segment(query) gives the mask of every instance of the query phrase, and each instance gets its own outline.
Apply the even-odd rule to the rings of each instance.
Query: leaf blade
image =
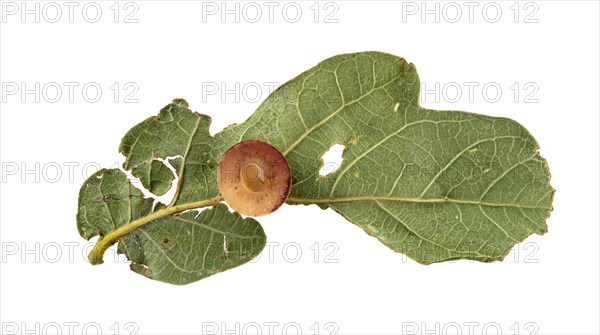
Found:
[[[153,202],[151,198],[144,198],[142,192],[133,186],[124,173],[116,169],[100,170],[88,180],[81,191],[82,195],[78,212],[78,227],[83,237],[88,239],[100,234],[100,240],[109,238],[109,242],[119,242],[118,251],[126,255],[132,262],[131,267],[134,271],[156,280],[179,285],[187,284],[246,263],[259,254],[266,244],[266,235],[258,222],[250,218],[243,219],[236,213],[231,213],[225,205],[218,204],[201,212],[194,210],[183,211],[178,208],[168,207],[151,212]],[[116,236],[115,241],[109,236],[133,224],[135,228]],[[134,225],[138,220],[145,220],[144,224]],[[202,206],[193,204],[192,208]]]
[[[176,98],[172,103],[163,108],[158,115],[147,119],[132,128],[122,139],[119,150],[127,158],[122,166],[140,180],[142,185],[155,195],[162,195],[170,189],[173,181],[177,177],[175,196],[169,205],[157,204],[152,211],[154,199],[144,197],[142,192],[132,185],[124,173],[116,169],[106,170],[89,178],[82,186],[77,218],[78,229],[84,238],[100,237],[89,256],[91,264],[102,264],[102,257],[107,248],[119,241],[118,251],[126,255],[132,262],[131,267],[133,271],[153,279],[175,284],[186,284],[238,266],[249,261],[260,253],[266,242],[266,237],[259,223],[252,219],[241,219],[237,213],[231,213],[224,205],[217,205],[221,200],[216,183],[214,139],[209,133],[210,117],[189,110],[187,102]],[[210,240],[204,234],[188,233],[199,229],[181,230],[192,225],[201,225],[205,223],[209,224],[230,225],[218,233],[213,230]],[[240,243],[231,230],[238,226],[253,227],[243,239],[251,242]],[[229,239],[229,243],[220,247],[227,252],[225,260],[215,251],[214,234],[219,234],[223,242]],[[177,255],[168,255],[165,248],[174,246],[176,240],[178,246],[186,246],[185,250],[179,247]],[[143,200],[143,206],[131,203],[132,195]],[[214,206],[199,213],[193,209]],[[182,254],[195,261],[182,261]],[[159,234],[166,243],[157,242]],[[191,253],[202,253],[203,257],[199,258]],[[186,221],[181,219],[191,215],[195,216]],[[101,186],[106,182],[107,187],[105,191]],[[125,199],[129,195],[129,208]],[[203,269],[197,269],[201,261]],[[171,165],[175,173],[167,165]]]
[[[256,139],[271,143],[285,155],[292,171],[293,183],[289,204],[316,204],[323,208],[331,208],[395,251],[404,253],[418,262],[426,264],[455,259],[473,259],[486,262],[501,260],[514,245],[534,233],[543,234],[547,231],[546,220],[552,209],[554,190],[549,183],[550,175],[547,163],[538,153],[539,146],[531,134],[521,125],[513,120],[458,111],[435,111],[419,106],[419,79],[415,67],[399,57],[376,51],[336,56],[326,60],[275,90],[244,123],[230,126],[213,137],[209,133],[210,117],[192,112],[184,100],[176,99],[159,113],[135,126],[124,136],[119,149],[126,157],[124,165],[154,195],[163,195],[177,180],[175,196],[169,205],[157,204],[152,211],[152,201],[131,185],[122,172],[106,170],[101,176],[93,176],[81,188],[77,227],[84,238],[100,235],[99,246],[119,241],[119,249],[133,261],[132,270],[148,277],[175,284],[186,284],[247,262],[258,254],[267,241],[262,228],[254,219],[242,219],[223,205],[215,205],[221,200],[216,183],[216,162],[228,148],[243,140]],[[344,144],[343,161],[337,170],[325,176],[319,175],[323,154],[336,144]],[[214,206],[200,213],[191,209],[205,206]],[[109,188],[103,188],[104,177]]]
[[[173,284],[180,285],[188,284],[220,272],[234,268],[247,262],[257,256],[262,250],[266,244],[266,236],[261,226],[256,220],[249,218],[242,219],[237,213],[231,213],[225,205],[218,204],[201,212],[189,211],[177,216],[168,216],[143,226],[130,235],[125,244],[126,249],[138,248],[142,249],[144,253],[130,253],[133,263],[144,267],[137,267],[135,271],[153,279]]]
[[[274,92],[245,123],[228,128],[216,137],[223,142],[253,138],[268,141],[285,154],[295,177],[289,203],[317,204],[323,208],[331,208],[379,239],[389,247],[425,264],[459,258],[465,258],[489,261],[502,259],[513,245],[533,233],[543,234],[548,230],[545,221],[549,215],[554,191],[549,184],[549,171],[545,160],[539,155],[537,142],[525,128],[513,120],[456,111],[435,111],[420,107],[418,101],[420,81],[413,65],[396,56],[375,52],[366,52],[332,57],[287,83]],[[322,155],[334,144],[343,144],[345,148],[339,169],[324,177],[319,175]],[[427,242],[436,247],[422,249],[411,247]],[[414,242],[398,243],[397,238],[403,234]],[[410,212],[419,213],[418,218],[404,217]],[[376,226],[373,217],[379,217],[381,222]]]

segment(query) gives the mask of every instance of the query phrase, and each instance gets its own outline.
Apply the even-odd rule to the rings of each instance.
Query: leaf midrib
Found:
[[[495,203],[480,201],[466,200],[447,198],[421,198],[399,197],[377,196],[360,196],[358,197],[330,198],[309,198],[289,197],[286,202],[291,203],[316,204],[322,204],[335,203],[359,201],[395,201],[409,203],[443,203],[460,204],[493,207],[509,207],[525,209],[540,209],[549,210],[549,207],[523,205],[508,203]]]
[[[192,146],[193,140],[198,130],[199,126],[201,122],[201,117],[197,117],[197,120],[194,129],[191,133],[190,138],[187,144],[184,155],[182,157],[182,161],[180,166],[180,170],[178,176],[178,181],[175,194],[172,200],[168,206],[173,206],[176,204],[180,194],[183,183],[185,167],[190,149]]]

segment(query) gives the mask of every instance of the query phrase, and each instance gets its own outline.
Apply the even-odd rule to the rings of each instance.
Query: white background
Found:
[[[599,2],[548,1],[533,3],[496,2],[486,6],[486,2],[439,3],[439,23],[433,13],[421,18],[420,2],[375,2],[357,1],[321,3],[303,2],[287,6],[288,13],[281,13],[286,2],[276,2],[270,22],[268,5],[239,3],[239,24],[233,13],[221,18],[220,3],[145,1],[117,4],[99,1],[91,5],[76,1],[71,19],[68,4],[39,2],[39,24],[34,14],[21,15],[20,2],[2,1],[1,43],[1,153],[2,167],[0,236],[2,244],[0,312],[3,333],[94,333],[98,328],[108,334],[187,334],[256,333],[293,333],[297,327],[307,334],[420,334],[429,333],[584,334],[599,334],[599,136]],[[416,65],[422,82],[430,91],[439,82],[438,92],[423,96],[422,106],[437,109],[454,109],[513,118],[527,127],[540,143],[542,156],[548,160],[556,195],[547,235],[527,238],[503,261],[489,264],[463,261],[424,266],[393,252],[332,211],[310,206],[286,206],[261,220],[270,244],[259,260],[186,286],[174,286],[147,279],[130,271],[126,260],[109,249],[103,265],[91,267],[84,256],[91,245],[78,236],[75,219],[79,186],[98,166],[109,167],[124,160],[117,150],[122,135],[136,123],[156,113],[174,98],[186,98],[192,109],[212,116],[212,133],[232,123],[244,121],[267,95],[269,82],[283,83],[335,53],[377,50],[399,55]],[[233,90],[239,82],[238,93],[209,95],[211,89],[222,84]],[[100,86],[103,95],[95,103],[93,87],[84,95],[82,86]],[[502,88],[502,96],[495,101],[494,91],[481,92],[485,85]],[[39,83],[41,92],[21,96],[22,82],[27,90]],[[477,83],[471,100],[466,82]],[[76,82],[71,99],[65,82]],[[293,22],[297,6],[303,9],[297,23]],[[94,24],[95,16],[96,4],[103,11]],[[62,16],[56,20],[56,6],[62,9]],[[263,16],[255,21],[257,5]],[[463,16],[456,20],[456,8],[460,8]],[[456,87],[461,88],[461,97],[456,99]],[[63,95],[56,99],[57,86]],[[262,87],[258,100],[256,87]]]

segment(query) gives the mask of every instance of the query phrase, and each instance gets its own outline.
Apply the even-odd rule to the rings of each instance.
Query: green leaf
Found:
[[[88,240],[94,236],[105,235],[131,222],[147,215],[151,212],[153,201],[145,197],[141,191],[131,184],[123,172],[113,169],[102,169],[94,174],[85,182],[80,191],[77,218],[78,229],[81,236]]]
[[[249,218],[242,219],[237,213],[230,213],[226,205],[218,204],[211,208],[200,212],[194,210],[188,211],[180,215],[165,216],[135,230],[130,233],[121,245],[120,252],[125,252],[133,262],[132,270],[150,278],[174,284],[187,284],[245,263],[259,254],[266,244],[266,239],[263,229],[256,220]]]
[[[254,219],[242,219],[222,205],[216,181],[216,167],[223,152],[242,140],[257,139],[269,142],[285,155],[292,171],[293,183],[289,204],[315,204],[323,208],[331,208],[391,248],[425,264],[454,259],[473,259],[487,262],[502,259],[514,245],[533,233],[542,234],[547,231],[546,220],[551,210],[554,191],[549,183],[550,175],[546,162],[539,156],[537,142],[525,128],[513,120],[455,111],[435,111],[419,107],[419,79],[414,66],[396,56],[375,52],[334,56],[280,87],[267,98],[246,122],[228,127],[213,137],[208,132],[211,120],[208,116],[191,112],[184,100],[178,99],[131,129],[123,138],[119,150],[127,157],[123,167],[139,179],[144,187],[155,195],[165,194],[171,187],[176,187],[174,199],[167,205],[156,203],[131,184],[120,170],[103,170],[88,179],[81,188],[77,221],[80,234],[85,238],[101,236],[89,258],[93,264],[101,263],[104,250],[119,241],[119,250],[133,261],[132,270],[151,278],[175,284],[185,284],[242,264],[256,256],[265,245],[266,238],[260,225]],[[343,161],[335,172],[321,177],[322,157],[335,143],[344,145]],[[193,209],[214,206],[200,213]]]
[[[214,138],[208,133],[211,120],[209,116],[195,113],[188,109],[188,104],[182,99],[176,99],[170,104],[163,108],[157,116],[148,118],[131,129],[122,139],[119,150],[126,158],[123,168],[131,171],[134,176],[139,178],[145,188],[157,195],[162,195],[168,190],[174,177],[172,171],[165,166],[163,162],[168,160],[176,170],[179,180],[175,197],[172,204],[183,204],[218,196],[219,192],[216,183],[216,167],[215,160],[219,158],[213,156]]]
[[[399,57],[377,52],[339,55],[328,59],[277,89],[246,122],[228,128],[216,136],[222,151],[236,142],[248,139],[258,139],[270,142],[286,156],[293,174],[293,188],[288,204],[317,204],[323,208],[332,208],[392,249],[405,254],[423,264],[462,258],[486,261],[502,260],[514,245],[533,233],[544,234],[547,230],[546,219],[549,215],[554,191],[549,184],[550,175],[547,164],[538,153],[538,144],[525,128],[513,120],[455,111],[435,111],[419,107],[419,80],[415,67]],[[326,176],[320,176],[321,158],[335,143],[344,145],[343,161],[338,170]]]
[[[78,229],[82,237],[89,239],[95,236],[101,236],[89,256],[91,264],[102,264],[102,257],[107,248],[115,242],[119,242],[118,250],[132,261],[131,269],[150,278],[174,284],[186,284],[245,263],[259,254],[266,244],[266,237],[259,223],[252,219],[241,219],[237,213],[232,213],[223,205],[217,205],[198,214],[194,209],[217,204],[221,201],[216,183],[216,167],[214,163],[214,138],[209,135],[210,117],[189,111],[186,101],[178,99],[161,110],[157,116],[149,118],[132,128],[122,139],[119,151],[127,157],[123,167],[140,180],[143,186],[156,195],[161,195],[168,191],[176,176],[164,162],[170,163],[177,175],[177,188],[172,202],[168,205],[157,203],[152,211],[154,199],[144,197],[142,192],[130,183],[126,175],[118,169],[102,170],[89,178],[81,188],[77,218]]]

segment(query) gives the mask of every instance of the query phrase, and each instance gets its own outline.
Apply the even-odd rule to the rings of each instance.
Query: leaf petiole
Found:
[[[172,214],[198,208],[214,205],[222,201],[222,197],[220,195],[216,197],[195,202],[178,205],[170,205],[139,219],[133,221],[119,228],[100,238],[96,243],[94,247],[88,256],[90,263],[94,265],[101,264],[103,263],[103,256],[106,250],[113,244],[118,241],[121,237],[146,224],[153,221]]]

